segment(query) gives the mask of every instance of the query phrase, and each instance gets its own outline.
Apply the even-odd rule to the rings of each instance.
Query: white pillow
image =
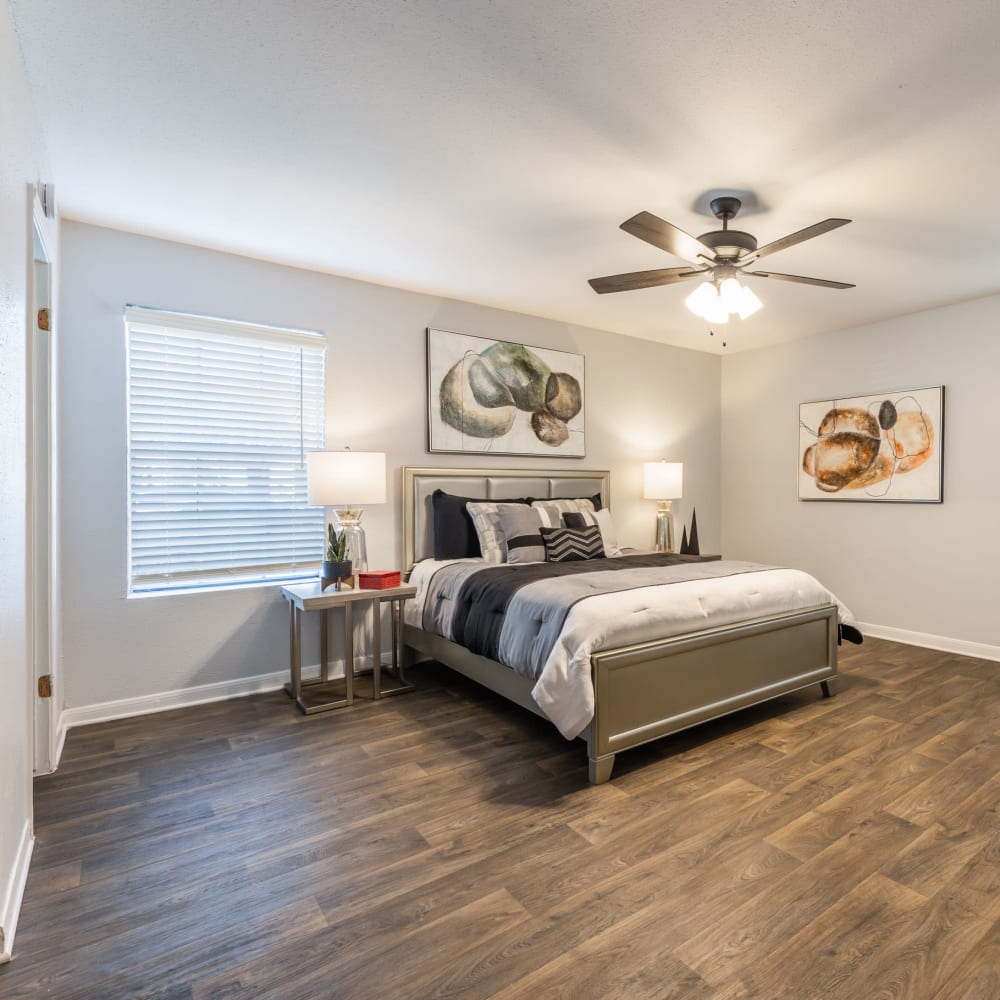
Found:
[[[602,509],[598,511],[582,511],[564,512],[563,521],[569,526],[574,527],[580,524],[587,526],[597,526],[601,534],[605,555],[609,557],[620,555],[622,551],[618,543],[617,534],[609,509]]]
[[[610,509],[605,508],[594,512],[594,516],[600,529],[606,555],[610,557],[620,555],[622,551],[618,541],[617,531],[612,520]]]

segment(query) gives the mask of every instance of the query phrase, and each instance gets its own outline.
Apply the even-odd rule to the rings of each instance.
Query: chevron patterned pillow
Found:
[[[596,525],[582,529],[560,528],[547,528],[543,526],[540,530],[545,548],[547,561],[557,562],[603,558],[605,554],[599,529]]]

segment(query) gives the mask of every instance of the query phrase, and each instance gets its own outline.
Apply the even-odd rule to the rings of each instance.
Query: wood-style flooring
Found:
[[[824,701],[817,687],[620,756],[611,783],[590,788],[584,745],[566,743],[544,722],[433,664],[416,668],[416,693],[306,719],[277,693],[72,730],[57,774],[36,781],[36,846],[11,965],[0,969],[0,998],[17,998],[339,998],[690,998],[694,1000],[902,1000],[998,1000],[1000,986],[1000,664],[873,640],[842,650],[840,694]]]

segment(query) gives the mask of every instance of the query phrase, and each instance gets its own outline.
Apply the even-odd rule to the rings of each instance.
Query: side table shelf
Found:
[[[285,688],[304,714],[313,714],[351,705],[354,701],[356,673],[353,629],[355,604],[365,617],[371,615],[373,622],[373,644],[372,695],[374,699],[411,690],[413,686],[404,676],[400,648],[402,629],[402,608],[405,601],[416,594],[415,586],[405,585],[379,590],[359,588],[323,591],[317,582],[282,587],[281,591],[289,606],[289,648],[291,680]],[[302,680],[302,619],[304,612],[319,612],[321,673],[318,679],[306,681]],[[344,680],[329,678],[328,611],[343,610],[344,638]],[[391,669],[396,683],[388,689],[382,687],[381,607],[384,602],[390,605],[391,627]]]

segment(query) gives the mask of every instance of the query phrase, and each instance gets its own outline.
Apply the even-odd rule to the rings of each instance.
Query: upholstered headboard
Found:
[[[403,467],[403,568],[407,576],[416,561],[433,556],[434,548],[433,528],[434,524],[431,502],[432,493],[438,489],[454,495],[492,500],[499,500],[526,497],[588,497],[600,492],[604,507],[610,506],[610,472],[606,470],[487,469],[425,468]]]

